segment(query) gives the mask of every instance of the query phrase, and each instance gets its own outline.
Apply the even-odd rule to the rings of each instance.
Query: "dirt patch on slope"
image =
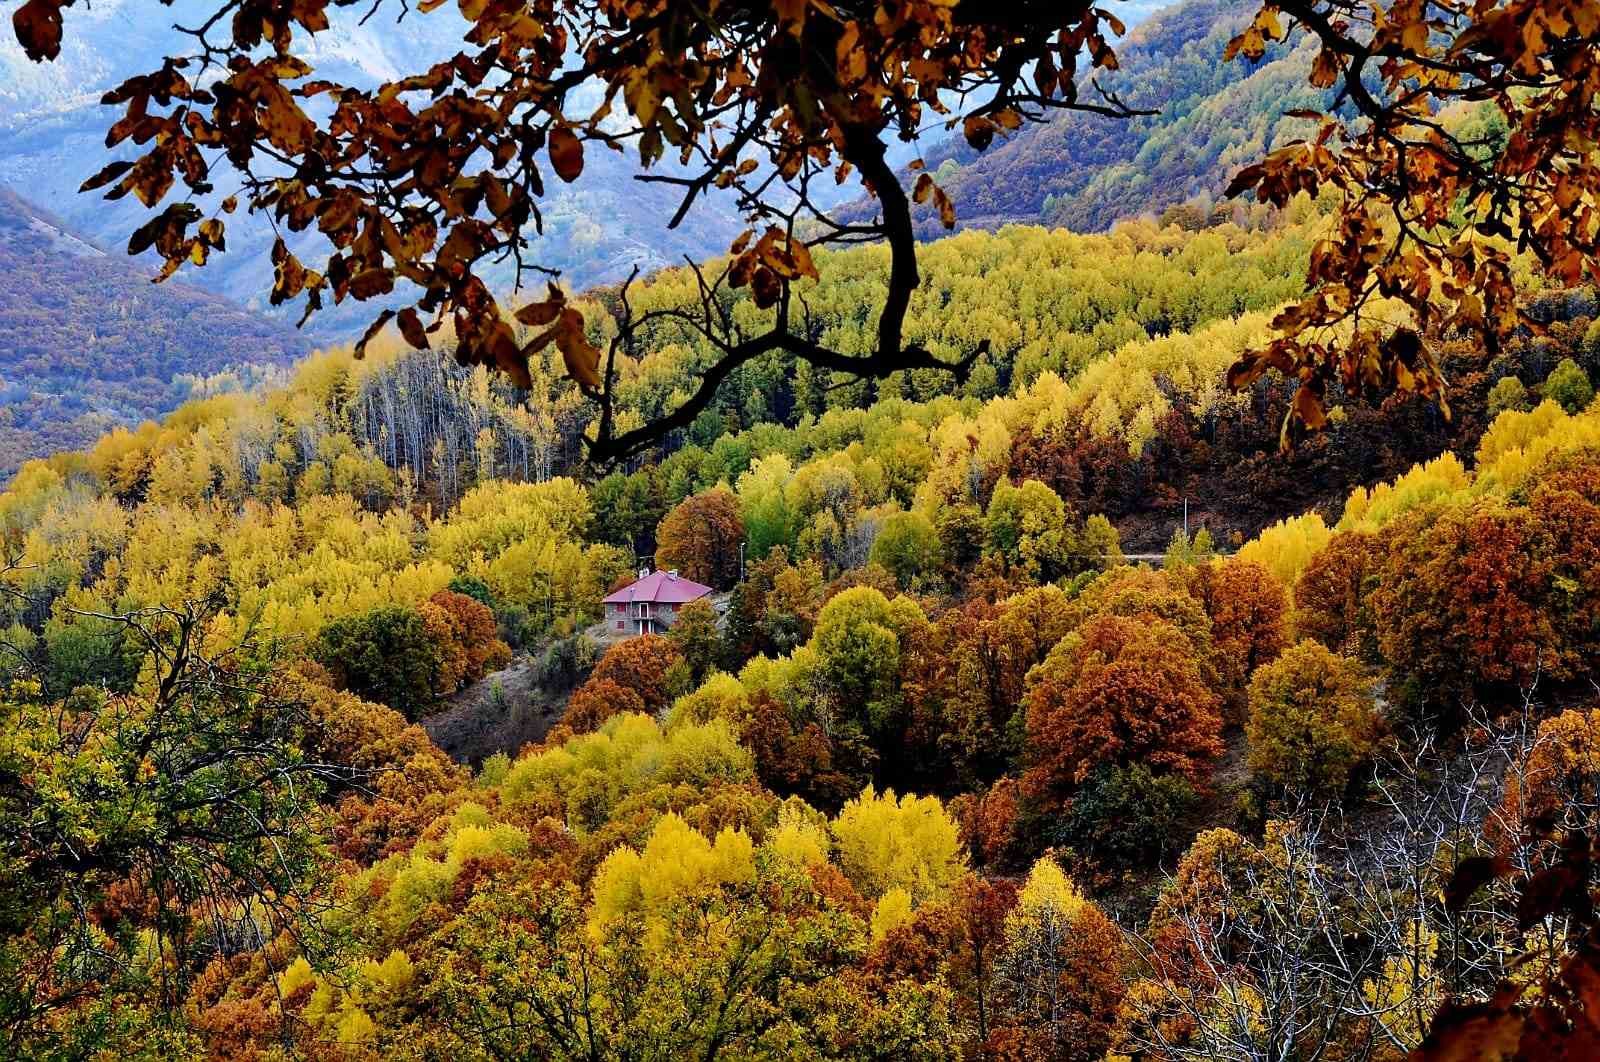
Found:
[[[547,691],[536,683],[534,661],[525,657],[516,659],[507,668],[491,674],[454,695],[443,709],[420,722],[435,744],[458,762],[476,767],[494,753],[504,752],[514,757],[523,744],[541,741],[563,714],[569,693]]]

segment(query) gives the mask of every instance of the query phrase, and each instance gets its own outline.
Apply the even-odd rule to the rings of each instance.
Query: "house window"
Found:
[[[625,622],[620,619],[616,623],[616,630],[625,630]]]

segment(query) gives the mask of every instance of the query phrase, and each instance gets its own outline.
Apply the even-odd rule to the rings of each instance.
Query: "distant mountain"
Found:
[[[0,348],[0,479],[8,477],[24,459],[85,445],[113,427],[160,416],[193,395],[201,380],[230,370],[243,382],[276,366],[287,366],[310,349],[307,340],[289,327],[246,310],[226,298],[179,281],[153,286],[147,271],[121,254],[109,253],[53,215],[0,188]]]
[[[1303,132],[1307,123],[1284,115],[1295,108],[1326,109],[1333,97],[1306,84],[1312,55],[1309,43],[1291,49],[1278,44],[1260,63],[1222,61],[1225,45],[1247,23],[1257,7],[1224,0],[1191,0],[1153,13],[1116,45],[1121,69],[1097,76],[1101,86],[1135,109],[1158,111],[1155,115],[1117,121],[1083,113],[1061,112],[1044,123],[1027,126],[980,154],[958,136],[925,153],[925,162],[955,203],[960,227],[993,229],[1008,223],[1049,224],[1084,232],[1103,231],[1120,219],[1161,211],[1192,198],[1220,194],[1232,174],[1275,144]],[[919,233],[928,237],[941,231],[931,211],[919,217]],[[860,203],[846,212],[852,217],[871,213],[871,203]],[[1093,89],[1084,86],[1084,99],[1093,99]]]
[[[121,111],[99,105],[100,94],[129,76],[156,67],[162,55],[188,53],[194,44],[173,26],[197,24],[216,5],[199,0],[177,0],[168,8],[130,0],[96,0],[92,7],[77,5],[67,12],[63,55],[54,63],[36,64],[25,58],[11,33],[0,33],[0,183],[23,190],[80,232],[119,252],[146,213],[132,198],[114,203],[75,190],[108,160],[103,134]],[[571,187],[554,181],[542,203],[546,234],[537,239],[530,259],[562,269],[566,281],[577,289],[622,278],[636,264],[646,271],[724,252],[742,226],[729,196],[716,193],[703,199],[678,231],[665,228],[679,200],[672,187],[637,182],[637,154],[590,149],[583,178]],[[315,75],[367,87],[424,67],[462,48],[464,26],[450,6],[425,15],[415,10],[400,22],[384,16],[359,24],[369,5],[330,8],[335,24],[296,49],[314,67]],[[267,256],[273,235],[265,218],[236,215],[228,221],[228,250],[202,269],[183,272],[194,283],[229,296],[249,307],[293,322],[298,312],[266,305],[273,270]],[[319,315],[310,326],[318,339],[336,339],[360,332],[377,309],[354,302]],[[326,255],[325,245],[309,236],[298,246],[309,263]],[[510,265],[484,275],[493,284],[511,286]],[[220,173],[217,198],[232,190]]]

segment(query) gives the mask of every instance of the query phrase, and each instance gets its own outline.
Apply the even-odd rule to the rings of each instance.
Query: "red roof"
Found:
[[[673,572],[655,571],[606,597],[603,603],[659,603],[680,604],[695,600],[712,593],[712,588],[680,576]]]

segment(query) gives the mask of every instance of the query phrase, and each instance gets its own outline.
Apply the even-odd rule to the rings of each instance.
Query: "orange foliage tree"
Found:
[[[636,690],[622,685],[609,678],[593,677],[572,693],[562,719],[563,723],[577,733],[595,730],[614,715],[630,712],[645,712],[645,702]]]
[[[977,864],[993,868],[1007,868],[1015,857],[1018,838],[1018,821],[1021,813],[1023,796],[1019,780],[1011,775],[1000,779],[986,791],[979,793],[963,793],[950,802],[950,809],[960,825],[963,839]]]
[[[657,529],[656,566],[661,569],[676,569],[685,577],[721,589],[731,586],[739,574],[739,548],[744,539],[744,527],[740,517],[737,498],[725,488],[719,487],[688,497],[664,516]]]
[[[1342,531],[1333,535],[1323,550],[1310,559],[1296,583],[1294,624],[1297,634],[1315,639],[1336,652],[1366,653],[1373,651],[1370,618],[1367,612],[1367,595],[1382,555],[1380,536],[1360,531]]]
[[[1425,691],[1460,697],[1485,684],[1529,684],[1540,671],[1560,677],[1571,672],[1569,649],[1558,640],[1550,597],[1552,568],[1548,544],[1535,515],[1489,497],[1467,504],[1417,513],[1394,528],[1377,587],[1369,599],[1382,655],[1405,677],[1414,681],[1418,696]]]
[[[1275,659],[1287,644],[1286,619],[1289,603],[1283,586],[1262,564],[1229,558],[1186,569],[1190,591],[1200,602],[1211,621],[1217,665],[1230,708],[1236,713],[1243,707],[1245,687],[1259,667]]]
[[[670,638],[660,635],[645,635],[628,639],[610,648],[596,666],[589,681],[593,683],[609,681],[637,693],[646,711],[655,712],[666,706],[676,691],[670,688],[669,671],[684,658],[680,650]]]
[[[1098,764],[1146,763],[1154,770],[1180,774],[1201,785],[1222,749],[1219,700],[1203,681],[1199,667],[1178,631],[1167,622],[1148,616],[1134,619],[1102,614],[1091,619],[1061,643],[1030,676],[1026,704],[1025,788],[1036,797],[1056,801],[1073,791]]]
[[[303,742],[310,758],[341,765],[367,780],[363,786],[334,794],[333,840],[337,851],[345,858],[366,862],[409,847],[429,824],[455,802],[469,776],[440,749],[419,726],[408,722],[400,712],[333,688],[332,677],[319,665],[307,662],[286,679],[289,691],[304,705],[311,723]]]
[[[505,666],[511,660],[511,649],[498,637],[495,616],[488,607],[468,596],[449,590],[441,590],[419,608],[426,628],[438,647],[440,659],[435,688],[442,694],[454,692],[465,684],[480,679],[490,670]]]
[[[1122,931],[1095,903],[1085,897],[1049,857],[1036,863],[1019,892],[1016,904],[1006,918],[1005,944],[997,961],[997,1015],[985,1051],[997,1057],[1060,1060],[1064,1062],[1098,1062],[1106,1056],[1126,988],[1122,972],[1127,959]]]
[[[1215,691],[1223,688],[1210,618],[1201,602],[1191,593],[1183,574],[1140,567],[1121,567],[1105,574],[1090,585],[1081,596],[1079,615],[1109,614],[1128,618],[1149,616],[1170,624],[1182,637],[1208,685]]]
[[[1490,819],[1488,833],[1503,856],[1538,835],[1550,835],[1552,828],[1568,831],[1592,832],[1600,818],[1600,706],[1586,710],[1570,709],[1540,723],[1534,741],[1516,769],[1508,772],[1500,812]]]
[[[1552,611],[1559,640],[1577,671],[1600,672],[1600,453],[1589,450],[1559,459],[1542,475],[1530,498],[1530,506],[1549,540],[1552,568]]]
[[[799,796],[815,806],[834,811],[861,791],[872,776],[864,763],[862,743],[842,748],[815,722],[793,719],[789,709],[765,691],[759,690],[750,696],[750,710],[740,729],[740,742],[752,751],[758,778],[776,793]]]
[[[1239,890],[1252,872],[1260,869],[1263,862],[1260,851],[1231,829],[1217,827],[1200,833],[1180,860],[1172,876],[1158,897],[1146,930],[1151,956],[1160,966],[1162,975],[1184,984],[1199,985],[1211,981],[1219,972],[1209,967],[1202,954],[1204,944],[1215,936],[1227,893]]]

